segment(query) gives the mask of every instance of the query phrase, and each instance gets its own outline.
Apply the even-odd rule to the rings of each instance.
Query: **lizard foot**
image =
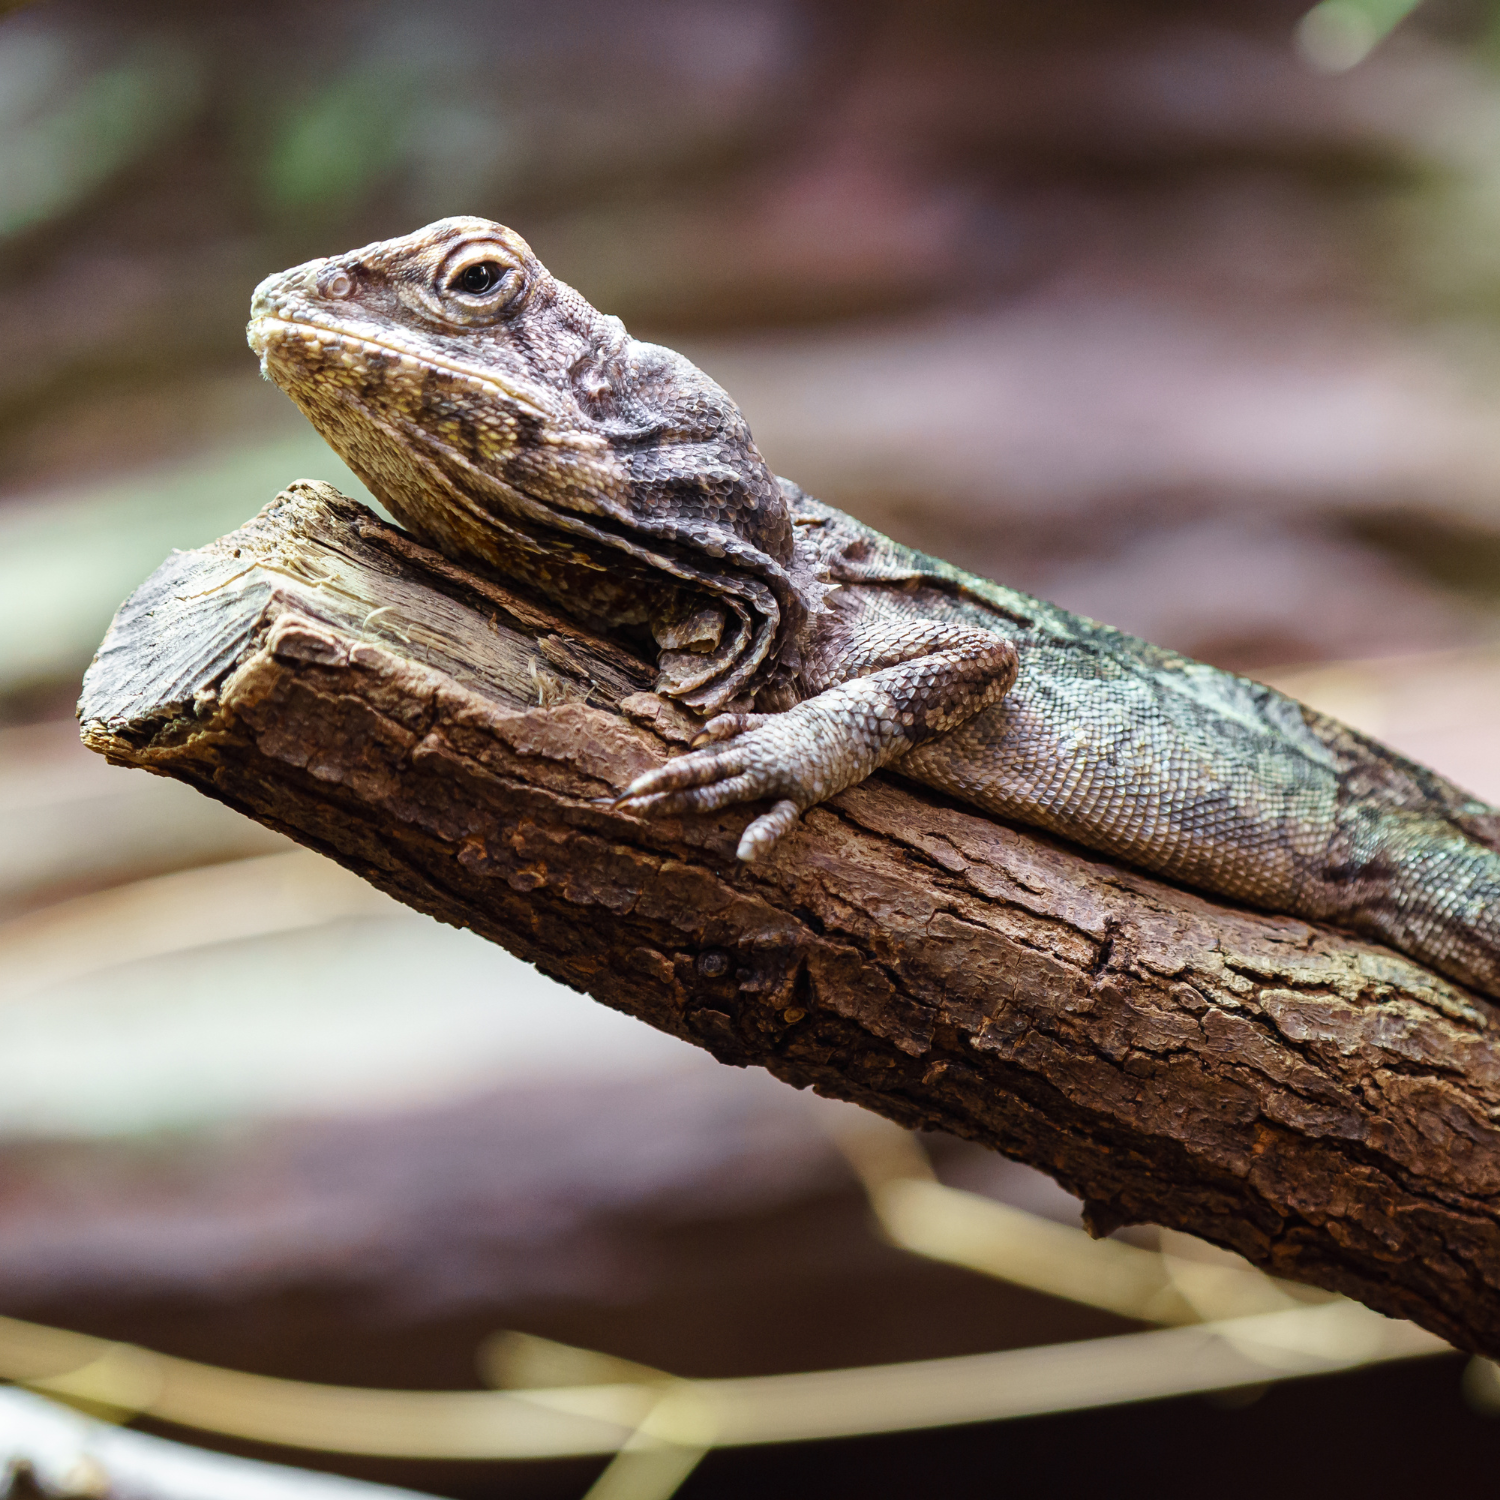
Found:
[[[691,751],[635,779],[616,800],[615,806],[669,813],[713,811],[737,803],[774,798],[774,808],[752,821],[740,838],[737,857],[748,862],[766,852],[794,826],[802,810],[829,794],[809,761],[794,713],[772,715],[726,714],[709,721]]]
[[[1003,696],[1015,677],[1017,657],[1010,641],[972,631],[973,639],[848,680],[776,714],[723,714],[708,722],[689,752],[632,781],[614,805],[672,813],[716,810],[736,803],[769,800],[776,806],[750,823],[740,841],[737,855],[748,862],[768,850],[793,826],[801,812],[858,783],[912,748],[952,729]]]

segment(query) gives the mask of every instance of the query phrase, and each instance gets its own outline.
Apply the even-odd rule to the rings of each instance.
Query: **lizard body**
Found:
[[[629,786],[621,800],[636,808],[679,812],[770,800],[741,838],[740,857],[753,859],[786,833],[803,811],[884,766],[983,808],[1203,890],[1371,934],[1460,982],[1500,997],[1500,813],[1371,740],[1269,688],[1179,656],[899,545],[771,474],[731,398],[680,354],[637,341],[545,270],[515,232],[481,219],[453,219],[270,277],[255,291],[249,337],[263,364],[398,520],[457,560],[499,570],[657,657],[658,692],[706,718],[695,748]]]

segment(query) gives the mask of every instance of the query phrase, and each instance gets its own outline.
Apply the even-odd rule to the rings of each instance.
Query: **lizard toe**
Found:
[[[691,748],[695,750],[713,743],[730,739],[763,723],[768,716],[757,714],[721,714],[707,721],[702,730],[692,742]]]
[[[747,771],[710,784],[683,786],[658,790],[649,788],[623,796],[614,804],[632,812],[673,813],[709,812],[734,804],[763,798],[773,790],[765,785],[764,776],[752,771]]]
[[[801,810],[795,802],[784,799],[777,802],[771,811],[756,818],[749,824],[742,835],[737,848],[737,859],[747,863],[752,862],[770,850],[799,821]]]
[[[709,747],[680,756],[638,777],[628,785],[616,800],[616,805],[635,802],[644,797],[696,788],[706,788],[738,776],[748,768],[751,759],[737,742],[720,748]],[[752,791],[748,797],[759,795]]]
[[[684,811],[713,811],[735,804],[759,799],[767,795],[769,791],[762,776],[751,770],[708,784],[685,789],[668,794],[668,799],[659,805],[663,810]]]

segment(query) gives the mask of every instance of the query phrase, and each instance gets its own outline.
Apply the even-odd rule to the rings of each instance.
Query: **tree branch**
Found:
[[[1473,1349],[1500,1356],[1500,1058],[1492,1008],[1392,952],[1319,926],[1212,902],[882,776],[811,812],[781,848],[751,868],[733,858],[748,811],[659,819],[613,810],[607,799],[694,731],[679,711],[648,693],[652,671],[623,651],[454,566],[323,485],[301,482],[240,531],[201,551],[174,555],[122,608],[84,684],[84,740],[113,760],[173,776],[326,853],[408,904],[497,941],[556,978],[738,1065],[760,1064],[788,1082],[858,1102],[909,1126],[954,1131],[1045,1170],[1081,1197],[1096,1232],[1133,1220],[1163,1223],[1232,1248],[1274,1273],[1343,1292]]]

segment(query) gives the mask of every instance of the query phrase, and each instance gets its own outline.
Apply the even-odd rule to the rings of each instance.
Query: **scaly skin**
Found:
[[[774,805],[747,825],[739,854],[754,859],[788,831],[802,811],[886,766],[989,811],[1053,831],[1125,862],[1263,908],[1339,923],[1383,940],[1454,979],[1500,997],[1500,815],[1428,771],[1271,689],[1178,656],[898,545],[771,474],[730,397],[679,354],[638,341],[547,272],[516,233],[482,219],[445,219],[411,235],[296,267],[260,284],[248,333],[266,374],[280,384],[400,522],[457,560],[497,570],[657,655],[660,692],[708,719],[695,749],[634,782],[621,800],[634,808],[681,813],[767,799]]]

